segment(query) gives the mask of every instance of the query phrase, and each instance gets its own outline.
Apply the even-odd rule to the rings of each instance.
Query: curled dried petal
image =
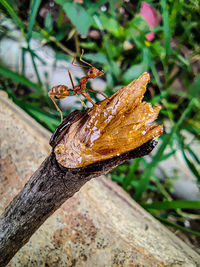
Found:
[[[151,124],[157,117],[161,108],[160,106],[156,106],[152,107],[151,103],[142,102],[143,97],[146,90],[146,86],[150,79],[149,74],[144,72],[140,77],[133,81],[128,85],[122,88],[110,97],[100,102],[92,108],[87,110],[86,114],[72,124],[63,138],[54,150],[58,162],[63,166],[69,168],[73,168],[84,167],[90,164],[124,154],[139,147],[158,136],[162,134],[163,130],[162,126]]]

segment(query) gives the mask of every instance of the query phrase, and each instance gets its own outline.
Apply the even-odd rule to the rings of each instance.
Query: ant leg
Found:
[[[97,106],[95,102],[94,104],[94,102],[91,98],[89,94],[89,92],[88,94],[85,90],[84,92],[80,92],[80,94],[82,94],[87,100],[93,104],[93,106]]]
[[[96,93],[100,94],[106,98],[108,97],[104,94],[98,91],[91,89],[86,88],[85,90],[86,90]]]
[[[60,113],[61,117],[61,123],[63,120],[63,116],[62,112],[58,106],[57,105],[53,98],[49,95],[51,94],[48,94],[50,98],[56,107],[57,109]]]
[[[87,109],[87,106],[86,105],[82,100],[79,95],[76,96],[80,99],[79,100],[84,108]]]
[[[68,69],[68,72],[70,79],[73,89],[74,89],[75,86],[74,85],[73,80],[71,74],[71,73]],[[79,99],[83,107],[87,109],[87,106],[85,104],[78,95],[77,96]],[[76,94],[74,91],[74,96]]]
[[[71,83],[74,90],[74,88],[75,87],[73,81],[71,74],[71,73],[68,69],[68,74],[70,78]]]

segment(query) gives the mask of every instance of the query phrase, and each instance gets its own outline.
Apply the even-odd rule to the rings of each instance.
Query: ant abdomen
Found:
[[[52,88],[49,93],[50,93],[51,97],[55,98],[56,99],[61,99],[67,97],[65,96],[69,96],[69,92],[73,90],[70,90],[67,86],[63,85],[59,85],[52,87]]]

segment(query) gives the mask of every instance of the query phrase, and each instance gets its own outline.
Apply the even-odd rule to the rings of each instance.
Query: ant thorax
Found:
[[[82,84],[86,84],[88,80],[88,78],[87,77],[83,77],[81,78],[79,83],[82,85]]]

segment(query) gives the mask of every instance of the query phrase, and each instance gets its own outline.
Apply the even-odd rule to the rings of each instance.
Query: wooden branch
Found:
[[[20,193],[14,199],[0,218],[0,231],[1,235],[0,242],[0,264],[6,264],[27,241],[46,219],[68,199],[74,195],[88,180],[106,173],[125,161],[125,160],[143,156],[149,154],[156,144],[152,136],[160,135],[162,127],[156,126],[143,128],[144,118],[141,122],[141,116],[139,113],[139,120],[140,126],[145,132],[142,142],[136,138],[134,146],[125,136],[117,148],[116,137],[120,136],[121,125],[124,125],[125,131],[131,132],[129,128],[132,130],[134,123],[138,123],[135,118],[138,114],[135,110],[141,103],[145,87],[149,79],[149,75],[145,74],[140,77],[132,84],[119,90],[115,95],[101,102],[96,106],[85,111],[75,111],[70,114],[57,129],[50,142],[53,147],[52,153],[32,176]],[[152,111],[153,115],[150,122],[156,118],[159,111],[157,108],[156,112]],[[136,88],[140,94],[128,96]],[[112,136],[112,129],[116,130],[117,127],[119,133]],[[124,106],[124,101],[129,96],[129,103]],[[112,137],[109,143],[103,139]],[[115,106],[118,101],[118,110]],[[132,116],[133,109],[136,115]],[[145,115],[148,119],[149,123],[149,115]],[[135,107],[132,103],[136,102]],[[149,112],[149,103],[147,108]],[[131,116],[131,119],[126,119]],[[128,120],[128,127],[126,122]],[[158,127],[160,129],[155,131]],[[120,120],[122,116],[123,120]]]
[[[16,254],[9,266],[14,266],[19,263],[23,266],[30,265],[33,260],[36,265],[46,264],[50,266],[55,265],[71,264],[75,262],[79,265],[101,266],[106,264],[112,266],[121,262],[128,266],[138,264],[158,266],[167,266],[175,264],[181,264],[181,266],[194,266],[199,260],[198,255],[147,213],[113,182],[108,179],[99,178],[87,183],[81,191],[63,205],[35,234],[27,245]],[[136,150],[112,159],[109,164],[109,158],[102,164],[73,169],[68,169],[58,164],[53,153],[47,158],[18,195],[6,210],[7,217],[4,221],[3,231],[0,231],[0,236],[11,233],[12,237],[5,240],[4,245],[10,250],[22,245],[47,217],[66,199],[72,195],[86,181],[98,175],[100,171],[105,172],[117,164],[121,163],[123,159],[143,155],[151,150],[154,145],[149,142]],[[1,151],[0,149],[1,184],[4,195],[0,192],[0,207],[2,211],[14,194],[22,188],[24,183],[30,175],[30,171],[36,168],[48,152],[48,147],[47,143],[48,133],[28,116],[8,100],[2,100],[0,93],[0,123],[2,127],[0,134]],[[56,144],[62,132],[60,127],[55,134],[53,139]],[[7,259],[0,266],[4,266]],[[0,252],[1,258],[4,252]]]
[[[59,166],[53,152],[51,154],[42,164],[39,169],[35,172],[22,190],[13,200],[0,218],[0,266],[6,265],[15,254],[29,239],[32,235],[50,215],[62,205],[65,201],[71,197],[88,181],[92,178],[97,177],[107,172],[124,161],[125,159],[138,157],[139,153],[142,157],[145,153],[149,153],[154,147],[156,143],[154,141],[150,141],[141,148],[135,150],[128,153],[122,157],[116,157],[111,160],[106,160],[102,163],[95,164],[85,168],[63,170]]]

